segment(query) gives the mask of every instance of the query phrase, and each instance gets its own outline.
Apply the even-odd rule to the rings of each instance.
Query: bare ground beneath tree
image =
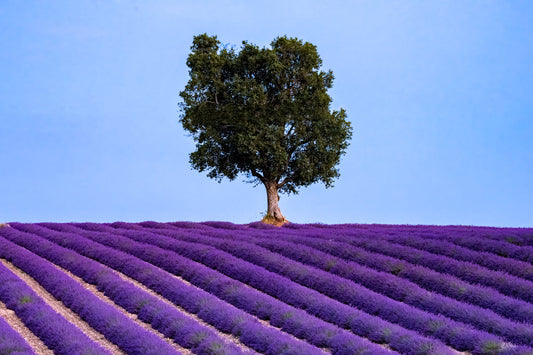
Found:
[[[263,223],[271,225],[278,227],[280,227],[286,224],[291,223],[286,219],[281,220],[270,217],[266,216],[260,221]]]

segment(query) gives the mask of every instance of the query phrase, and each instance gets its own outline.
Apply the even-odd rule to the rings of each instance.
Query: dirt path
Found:
[[[200,318],[196,315],[188,312],[181,307],[173,303],[154,291],[149,288],[145,286],[141,283],[115,270],[112,270],[120,277],[124,280],[129,282],[133,284],[144,291],[156,297],[163,302],[177,309],[181,312],[186,316],[192,319],[202,325],[212,330],[229,343],[233,343],[238,346],[245,351],[249,351],[252,353],[256,353],[254,350],[249,348],[245,345],[240,342],[238,338],[230,334],[227,334],[222,332],[213,326],[207,323]],[[193,287],[197,287],[188,282],[174,275],[170,274],[174,277],[187,284]]]
[[[0,315],[10,326],[12,328],[22,336],[30,346],[35,353],[39,355],[54,355],[53,351],[51,350],[34,334],[25,325],[15,313],[15,312],[7,308],[4,303],[0,301]]]
[[[115,270],[119,275],[121,277],[131,282],[161,299],[165,302],[177,308],[194,319],[198,322],[218,332],[220,336],[225,338],[226,340],[231,341],[243,349],[257,353],[252,349],[241,343],[238,338],[230,334],[223,333],[214,327],[205,322],[194,314],[189,313],[185,310],[166,299],[152,290],[143,285],[137,281]],[[278,330],[282,332],[296,340],[304,342],[314,346],[303,339],[298,338],[291,334],[284,331],[280,328],[273,326],[268,321],[262,320],[252,314],[249,313],[244,310],[241,310],[249,315],[265,326]],[[161,268],[160,270],[183,283],[195,288],[203,292],[207,292],[186,280]],[[246,284],[242,283],[243,286],[261,293],[264,293]],[[326,355],[326,353],[330,353],[329,349],[322,349]],[[222,301],[227,303],[225,300],[221,299]],[[228,304],[236,308],[237,308],[229,303]],[[213,296],[219,298],[215,295],[211,295]]]
[[[139,319],[137,315],[130,313],[123,308],[116,304],[102,292],[98,290],[96,286],[88,283],[79,277],[73,274],[69,271],[60,267],[60,266],[54,264],[55,267],[65,273],[70,277],[79,283],[81,286],[90,291],[101,300],[106,303],[111,305],[135,322],[140,326],[149,331],[160,338],[166,342],[171,346],[177,351],[186,355],[192,355],[191,350],[184,348],[174,342],[173,339],[165,337],[164,335],[153,328],[148,324]]]
[[[58,300],[45,289],[35,280],[30,276],[9,262],[0,258],[0,262],[8,268],[27,284],[31,287],[33,291],[47,303],[53,309],[68,321],[73,324],[84,333],[92,340],[100,345],[114,354],[126,354],[114,344],[108,341],[103,335],[92,328],[75,313],[65,306],[62,302]]]

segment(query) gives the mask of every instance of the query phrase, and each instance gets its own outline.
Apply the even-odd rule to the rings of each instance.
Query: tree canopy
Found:
[[[180,120],[185,130],[189,131],[196,142],[196,150],[189,155],[192,167],[219,181],[225,177],[233,180],[241,173],[248,177],[250,181],[264,184],[268,193],[297,193],[299,188],[321,181],[329,188],[339,175],[337,166],[349,143],[353,131],[344,109],[330,110],[331,98],[326,91],[332,87],[334,77],[332,71],[320,71],[322,61],[314,44],[285,36],[274,39],[269,48],[261,48],[244,40],[239,51],[223,46],[216,36],[202,35],[195,36],[187,62],[190,78],[180,95],[182,99]],[[277,220],[284,219],[277,205],[271,208],[271,198],[267,195],[269,204],[267,214]]]

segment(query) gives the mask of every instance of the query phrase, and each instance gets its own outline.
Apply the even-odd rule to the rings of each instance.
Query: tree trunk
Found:
[[[267,213],[265,220],[272,220],[272,222],[282,223],[286,221],[280,210],[278,203],[279,199],[277,182],[273,181],[268,181],[264,183],[266,188],[267,196],[267,200],[268,204]]]

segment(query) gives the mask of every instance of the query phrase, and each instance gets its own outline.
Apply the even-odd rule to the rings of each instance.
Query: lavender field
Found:
[[[448,226],[426,226],[289,224],[279,228],[257,223],[239,225],[223,222],[129,223],[118,222],[109,224],[81,223],[12,223],[0,228],[0,354],[242,354],[246,353],[281,354],[533,354],[533,229]]]

